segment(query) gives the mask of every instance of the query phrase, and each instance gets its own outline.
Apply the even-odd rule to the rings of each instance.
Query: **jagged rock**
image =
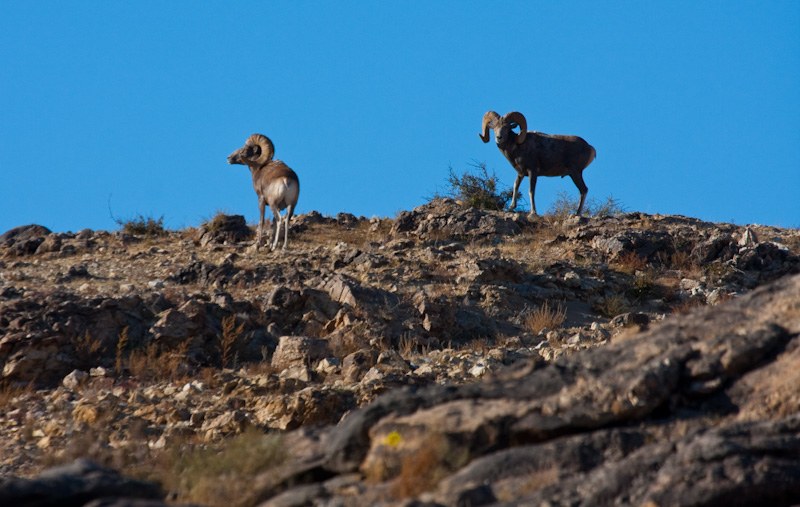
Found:
[[[58,252],[62,249],[63,244],[62,239],[65,235],[53,233],[45,236],[43,241],[38,246],[35,253],[39,255],[47,253]]]
[[[0,304],[0,364],[2,368],[2,378],[8,381],[35,381],[42,384],[56,383],[76,367],[87,368],[97,366],[104,356],[116,346],[119,335],[127,327],[130,339],[139,339],[145,331],[141,322],[151,315],[137,295],[114,298],[84,297],[58,291],[53,293],[37,292],[26,292],[25,296]]]
[[[192,300],[187,302],[178,309],[169,309],[159,315],[159,320],[151,327],[150,331],[156,343],[160,343],[168,349],[174,349],[186,341],[203,332],[205,328],[205,320],[206,314],[204,305],[198,301]]]
[[[740,250],[739,254],[732,259],[732,264],[738,269],[752,271],[758,271],[762,279],[773,279],[786,273],[797,272],[800,265],[800,258],[792,255],[788,247],[772,242],[760,243],[753,247],[745,247]]]
[[[723,232],[716,232],[710,238],[697,244],[693,249],[691,253],[691,257],[698,262],[703,264],[711,262],[718,259],[725,261],[730,260],[735,254],[737,250],[735,246],[733,238],[731,234]]]
[[[89,375],[85,372],[78,370],[74,370],[62,380],[62,385],[66,388],[70,390],[75,390],[79,387],[88,379]]]
[[[637,505],[651,500],[657,504],[713,503],[730,501],[744,490],[752,490],[752,500],[762,495],[779,502],[799,501],[800,489],[791,481],[779,480],[800,471],[800,455],[791,443],[800,429],[798,416],[767,423],[732,423],[706,433],[703,419],[683,408],[697,403],[693,384],[720,378],[717,389],[702,394],[712,412],[723,418],[745,399],[732,396],[743,380],[780,361],[789,367],[800,353],[800,276],[785,278],[717,308],[710,308],[683,319],[673,319],[626,340],[566,357],[545,367],[522,367],[482,382],[451,388],[437,386],[415,391],[393,391],[351,415],[329,431],[325,468],[339,474],[359,469],[367,476],[389,479],[399,472],[403,458],[421,450],[430,434],[445,440],[450,454],[475,456],[497,452],[494,464],[479,461],[441,484],[438,492],[445,504],[455,504],[455,499],[481,484],[536,505],[545,501],[558,505],[634,498]],[[543,457],[529,466],[498,466],[498,461],[525,452]],[[534,493],[524,493],[532,473],[542,474],[540,489]],[[711,478],[722,466],[731,480],[715,488]],[[709,477],[708,482],[686,483],[685,470],[697,470],[697,477]],[[632,421],[645,422],[659,412],[663,424],[632,427]],[[403,445],[386,444],[391,434]],[[668,412],[681,423],[664,419]],[[591,447],[604,451],[586,454]],[[779,353],[791,349],[791,358]],[[660,435],[653,444],[652,432]],[[562,450],[552,447],[562,441]]]
[[[35,253],[41,244],[45,241],[45,237],[51,234],[51,231],[45,227],[40,225],[27,225],[14,228],[0,235],[0,247],[4,247],[8,248],[10,253],[17,256],[31,255]]]
[[[528,220],[524,214],[460,209],[453,201],[435,201],[395,220],[321,216],[313,213],[298,217],[292,228],[306,237],[281,253],[256,252],[234,239],[200,248],[195,230],[177,231],[143,241],[101,231],[46,235],[35,257],[19,256],[0,245],[0,280],[0,474],[36,475],[47,456],[91,455],[131,472],[140,463],[158,462],[175,447],[223,445],[241,431],[282,431],[289,463],[253,481],[241,494],[266,500],[294,485],[312,484],[303,495],[307,501],[335,505],[369,504],[398,505],[480,503],[525,498],[566,499],[589,504],[606,494],[596,483],[615,484],[611,502],[672,498],[635,484],[670,484],[678,474],[664,464],[703,432],[747,448],[747,456],[764,456],[748,439],[799,412],[797,326],[791,327],[798,303],[764,282],[797,271],[800,232],[754,225],[748,228],[767,242],[739,243],[748,233],[745,227],[634,213],[616,217],[561,220],[548,217]],[[625,328],[598,314],[601,303],[623,297],[637,326]],[[548,323],[541,333],[528,318],[546,302],[568,310],[563,324]],[[682,453],[688,469],[708,474],[709,455],[696,462]],[[94,372],[82,381],[61,383],[72,370]],[[400,482],[414,480],[414,472],[424,477],[428,493]],[[731,425],[759,423],[750,434]],[[793,429],[774,431],[791,442]],[[747,471],[724,463],[728,470],[747,477]],[[681,315],[702,302],[712,306]],[[755,492],[772,479],[753,481]],[[300,340],[280,345],[279,335]]]
[[[308,296],[301,291],[289,289],[288,287],[279,284],[269,295],[266,301],[268,306],[285,311],[291,312],[300,310],[304,306]]]
[[[631,252],[640,258],[656,260],[656,252],[667,258],[675,252],[670,234],[665,232],[646,230],[627,230],[602,233],[592,239],[592,247],[608,255],[610,259],[617,259],[623,254]]]
[[[646,314],[635,312],[628,312],[615,316],[611,321],[611,325],[616,327],[625,326],[630,326],[635,325],[645,327],[650,323],[650,318]]]
[[[296,364],[309,365],[330,356],[330,351],[326,340],[319,339],[303,336],[282,336],[272,357],[272,366],[277,369],[283,369]]]
[[[347,228],[351,228],[355,226],[359,223],[360,219],[349,213],[343,213],[341,212],[337,214],[336,221],[340,226]]]
[[[451,198],[436,199],[409,212],[405,211],[399,213],[392,228],[391,234],[412,233],[418,236],[424,236],[432,234],[462,235],[470,237],[493,236],[512,236],[520,233],[521,229],[518,223],[519,219],[512,214],[490,213],[475,208],[464,209]]]
[[[331,299],[337,302],[354,307],[361,305],[365,306],[384,305],[391,307],[396,306],[398,302],[396,295],[377,289],[363,286],[349,277],[343,275],[337,274],[325,282],[321,288],[329,294]]]
[[[345,357],[342,366],[342,375],[346,382],[360,382],[364,376],[375,363],[377,357],[377,353],[370,349],[363,349],[352,353]]]
[[[210,221],[202,225],[201,229],[202,233],[200,240],[200,245],[205,246],[214,243],[239,243],[247,240],[254,234],[247,225],[243,216],[239,215],[230,215],[218,214]]]

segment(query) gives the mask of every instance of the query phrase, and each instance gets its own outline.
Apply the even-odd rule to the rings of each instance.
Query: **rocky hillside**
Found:
[[[800,502],[800,398],[796,390],[800,349],[800,230],[709,223],[690,218],[632,213],[607,218],[544,217],[532,219],[516,213],[467,210],[443,198],[387,220],[310,213],[295,218],[287,252],[256,251],[244,218],[219,216],[200,228],[141,235],[90,230],[56,235],[41,226],[19,227],[0,237],[0,504],[35,505],[45,490],[53,503],[83,505],[98,497],[136,497],[204,505],[368,505],[611,504],[732,504],[767,498],[774,504]]]

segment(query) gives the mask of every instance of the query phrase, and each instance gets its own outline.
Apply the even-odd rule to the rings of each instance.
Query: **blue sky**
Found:
[[[583,173],[592,199],[615,198],[630,211],[685,215],[712,221],[800,227],[800,5],[796,2],[469,2],[461,1],[347,2],[42,2],[0,2],[0,232],[34,222],[58,231],[118,228],[108,212],[121,219],[163,216],[167,227],[195,226],[218,211],[242,214],[251,222],[257,221],[257,202],[246,166],[228,166],[225,158],[255,132],[266,134],[276,144],[276,156],[296,170],[302,183],[298,211],[390,217],[421,204],[437,191],[445,192],[448,166],[463,172],[474,161],[484,162],[509,186],[516,174],[493,143],[483,144],[477,136],[486,110],[524,112],[531,130],[581,136],[597,149],[597,160]],[[536,195],[537,210],[546,211],[561,192],[578,197],[570,178],[539,178]]]

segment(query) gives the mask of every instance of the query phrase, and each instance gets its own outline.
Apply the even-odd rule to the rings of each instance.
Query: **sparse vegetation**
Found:
[[[130,327],[126,326],[119,335],[116,349],[115,360],[115,367],[118,374],[121,374],[123,371],[123,357],[128,346],[129,339],[128,338],[128,331]]]
[[[220,342],[220,355],[223,368],[230,366],[234,349],[236,344],[243,332],[245,323],[243,321],[237,328],[235,315],[230,315],[222,319],[222,335],[218,337]]]
[[[135,349],[130,352],[128,362],[128,369],[132,376],[146,379],[163,380],[177,380],[185,377],[188,372],[187,361],[187,352],[192,340],[188,339],[180,344],[173,350],[161,350],[158,343],[151,342],[143,348]]]
[[[598,201],[592,198],[587,199],[584,205],[584,212],[586,216],[592,216],[601,218],[620,215],[626,212],[625,208],[620,202],[612,196],[608,196],[605,201]],[[572,197],[565,192],[560,192],[556,199],[545,214],[563,217],[574,214],[577,210],[580,202],[579,199]]]
[[[103,343],[93,338],[87,328],[82,335],[73,337],[70,340],[80,364],[85,369],[93,366],[97,366],[97,362],[102,356]]]
[[[475,162],[471,165],[473,171],[466,170],[459,176],[453,168],[449,167],[448,183],[449,187],[446,196],[462,202],[465,206],[488,210],[502,210],[506,208],[512,196],[512,189],[499,190],[499,180],[494,172],[490,175],[484,162]],[[438,193],[435,197],[441,197]]]
[[[648,270],[644,271],[638,271],[634,276],[629,293],[634,299],[641,300],[652,294],[656,287],[656,285],[653,274]]]
[[[44,466],[86,457],[129,476],[162,482],[174,502],[235,505],[256,475],[280,465],[293,449],[265,430],[295,431],[290,437],[317,438],[309,425],[336,425],[346,412],[368,405],[380,394],[403,385],[422,390],[431,385],[445,385],[448,390],[494,375],[495,379],[539,370],[541,365],[636,336],[644,324],[622,329],[605,321],[627,311],[647,314],[655,331],[664,313],[686,313],[707,302],[712,305],[762,284],[769,271],[746,270],[734,257],[748,251],[718,237],[708,224],[681,217],[650,217],[634,214],[603,223],[560,220],[553,214],[531,221],[517,215],[515,233],[457,234],[442,226],[423,236],[416,228],[392,232],[393,220],[367,220],[344,214],[336,219],[307,216],[298,220],[296,246],[284,256],[257,253],[243,241],[192,244],[176,233],[137,242],[97,230],[59,236],[70,249],[0,258],[0,333],[28,356],[6,357],[6,369],[16,375],[0,386],[0,409],[7,469],[31,478]],[[491,422],[467,432],[412,415],[384,425],[396,459],[375,464],[378,485],[353,479],[358,488],[375,488],[385,497],[418,498],[465,462],[466,453],[506,444]],[[523,476],[491,488],[498,500],[548,486],[572,474],[547,463],[532,463]],[[509,213],[473,213],[447,201],[429,205],[419,222],[443,224],[451,217],[511,219]],[[642,252],[657,251],[646,259],[631,251],[609,261],[608,240],[627,238],[635,233]],[[285,360],[294,350],[276,348],[282,337],[298,335],[325,339]],[[72,370],[115,365],[115,369],[82,376],[79,385],[63,379]],[[680,236],[665,248],[653,248],[650,230]],[[426,437],[418,428],[428,424],[446,428],[447,434]],[[219,213],[203,225],[227,231]],[[373,434],[369,435],[370,454],[383,459]],[[784,273],[782,262],[764,258],[774,272]],[[32,374],[41,375],[42,391],[33,391]],[[725,249],[711,262],[697,260],[713,256],[716,243]],[[786,233],[779,231],[761,236],[786,241]],[[64,281],[42,289],[56,272]],[[697,245],[712,253],[691,256]],[[331,289],[333,277],[341,277],[344,284]],[[473,406],[492,409],[493,400]],[[45,336],[49,338],[35,343],[28,336]],[[91,276],[63,276],[91,271]],[[718,227],[736,239],[730,228]]]
[[[612,318],[628,311],[629,305],[625,297],[619,294],[613,294],[609,295],[605,295],[595,309],[605,316],[605,317]]]
[[[614,263],[619,269],[622,272],[629,274],[633,274],[643,270],[647,267],[646,260],[633,251],[629,251],[620,255]]]
[[[560,328],[566,318],[566,308],[559,303],[556,308],[551,308],[549,302],[545,301],[543,305],[532,311],[526,312],[523,321],[523,327],[530,332],[536,334],[540,333],[543,329],[555,329]]]
[[[121,227],[122,232],[137,236],[155,237],[167,235],[167,232],[163,226],[164,217],[162,216],[157,219],[140,215],[138,217],[127,220],[116,220],[117,224]]]
[[[224,507],[240,504],[244,492],[257,474],[281,465],[288,456],[280,434],[266,434],[254,427],[250,427],[241,434],[221,443],[203,447],[195,447],[188,450],[178,447],[173,448],[170,475],[164,478],[174,482],[170,486],[179,492],[179,500],[183,502],[196,502],[205,505]]]

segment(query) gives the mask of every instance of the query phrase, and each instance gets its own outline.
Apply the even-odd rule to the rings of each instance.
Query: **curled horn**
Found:
[[[484,114],[482,125],[482,133],[479,135],[484,143],[488,143],[490,138],[489,135],[489,128],[488,124],[491,122],[495,122],[500,119],[500,115],[494,111],[490,111]]]
[[[520,127],[520,132],[517,137],[516,142],[518,144],[522,144],[526,138],[527,132],[527,123],[525,118],[522,113],[515,111],[508,113],[504,116],[505,120],[510,123],[515,123]]]
[[[260,156],[253,161],[259,165],[264,165],[271,161],[274,155],[274,146],[270,139],[263,135],[259,134],[253,134],[247,139],[246,145],[257,145],[261,151]]]

